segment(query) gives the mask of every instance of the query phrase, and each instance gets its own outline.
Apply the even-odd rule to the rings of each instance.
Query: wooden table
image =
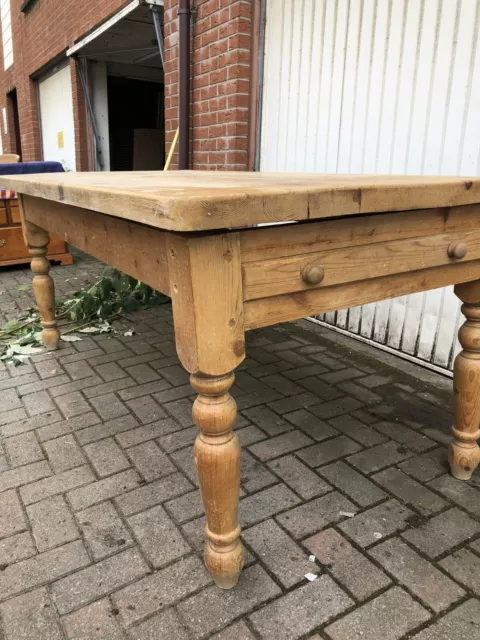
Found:
[[[42,318],[44,343],[55,350],[60,339],[54,316],[54,289],[46,256],[50,232],[172,297],[177,353],[183,365],[191,374],[191,384],[198,393],[192,413],[200,432],[195,445],[195,458],[207,519],[205,561],[218,586],[227,589],[236,585],[244,555],[237,516],[241,446],[233,430],[237,411],[229,390],[234,381],[233,369],[245,358],[245,331],[328,311],[453,284],[467,320],[458,334],[463,348],[454,365],[455,421],[448,459],[455,478],[468,480],[480,460],[479,438],[480,402],[480,178],[439,178],[435,177],[186,172],[44,174],[3,178],[5,185],[19,192],[24,233],[32,260],[34,290]],[[294,220],[298,223],[255,227],[259,223],[286,223]]]

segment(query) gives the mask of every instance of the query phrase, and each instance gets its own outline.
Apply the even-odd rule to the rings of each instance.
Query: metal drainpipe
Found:
[[[190,4],[190,0],[179,0],[178,12],[179,24],[179,156],[178,165],[179,169],[189,169],[190,108],[190,17],[191,13]]]

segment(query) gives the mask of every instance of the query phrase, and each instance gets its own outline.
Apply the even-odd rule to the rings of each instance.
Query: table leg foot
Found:
[[[205,563],[217,585],[223,589],[230,589],[236,585],[243,565],[244,551],[240,538],[240,529],[237,519],[240,479],[240,463],[241,451],[238,437],[233,431],[237,410],[235,401],[228,392],[234,381],[233,372],[220,376],[209,376],[198,373],[191,375],[191,384],[199,394],[193,405],[193,418],[201,432],[197,437],[194,449],[198,477],[207,520],[206,533]]]
[[[480,419],[480,303],[478,289],[478,283],[474,282],[455,287],[455,292],[464,303],[461,309],[467,320],[459,330],[459,340],[463,349],[455,359],[454,368],[454,381],[455,423],[452,429],[453,438],[448,450],[448,459],[453,476],[461,480],[469,480],[480,461],[480,450],[476,442],[480,437],[479,423]]]

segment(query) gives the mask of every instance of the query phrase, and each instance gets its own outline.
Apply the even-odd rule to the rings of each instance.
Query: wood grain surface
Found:
[[[169,230],[192,231],[248,227],[254,224],[306,220],[371,213],[410,210],[480,203],[480,177],[471,178],[391,175],[358,175],[287,173],[175,171],[171,172],[88,172],[2,176],[2,185],[20,193],[96,211],[133,221]]]

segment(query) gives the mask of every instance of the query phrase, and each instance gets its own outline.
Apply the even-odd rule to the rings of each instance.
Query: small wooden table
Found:
[[[195,445],[195,458],[207,519],[205,561],[218,586],[227,589],[236,585],[244,556],[237,516],[241,446],[233,430],[237,411],[229,390],[234,381],[233,369],[245,358],[245,331],[328,311],[453,284],[467,320],[458,334],[463,348],[454,365],[455,421],[448,459],[454,476],[467,481],[480,461],[479,437],[480,402],[480,178],[458,178],[209,172],[135,172],[131,173],[68,173],[5,177],[2,182],[19,193],[24,234],[32,259],[34,290],[42,318],[44,343],[55,350],[60,339],[54,316],[54,289],[46,256],[50,232],[172,297],[177,353],[183,365],[191,374],[191,384],[198,393],[192,413],[200,432]],[[256,227],[260,223],[286,223],[294,220],[298,223]]]

